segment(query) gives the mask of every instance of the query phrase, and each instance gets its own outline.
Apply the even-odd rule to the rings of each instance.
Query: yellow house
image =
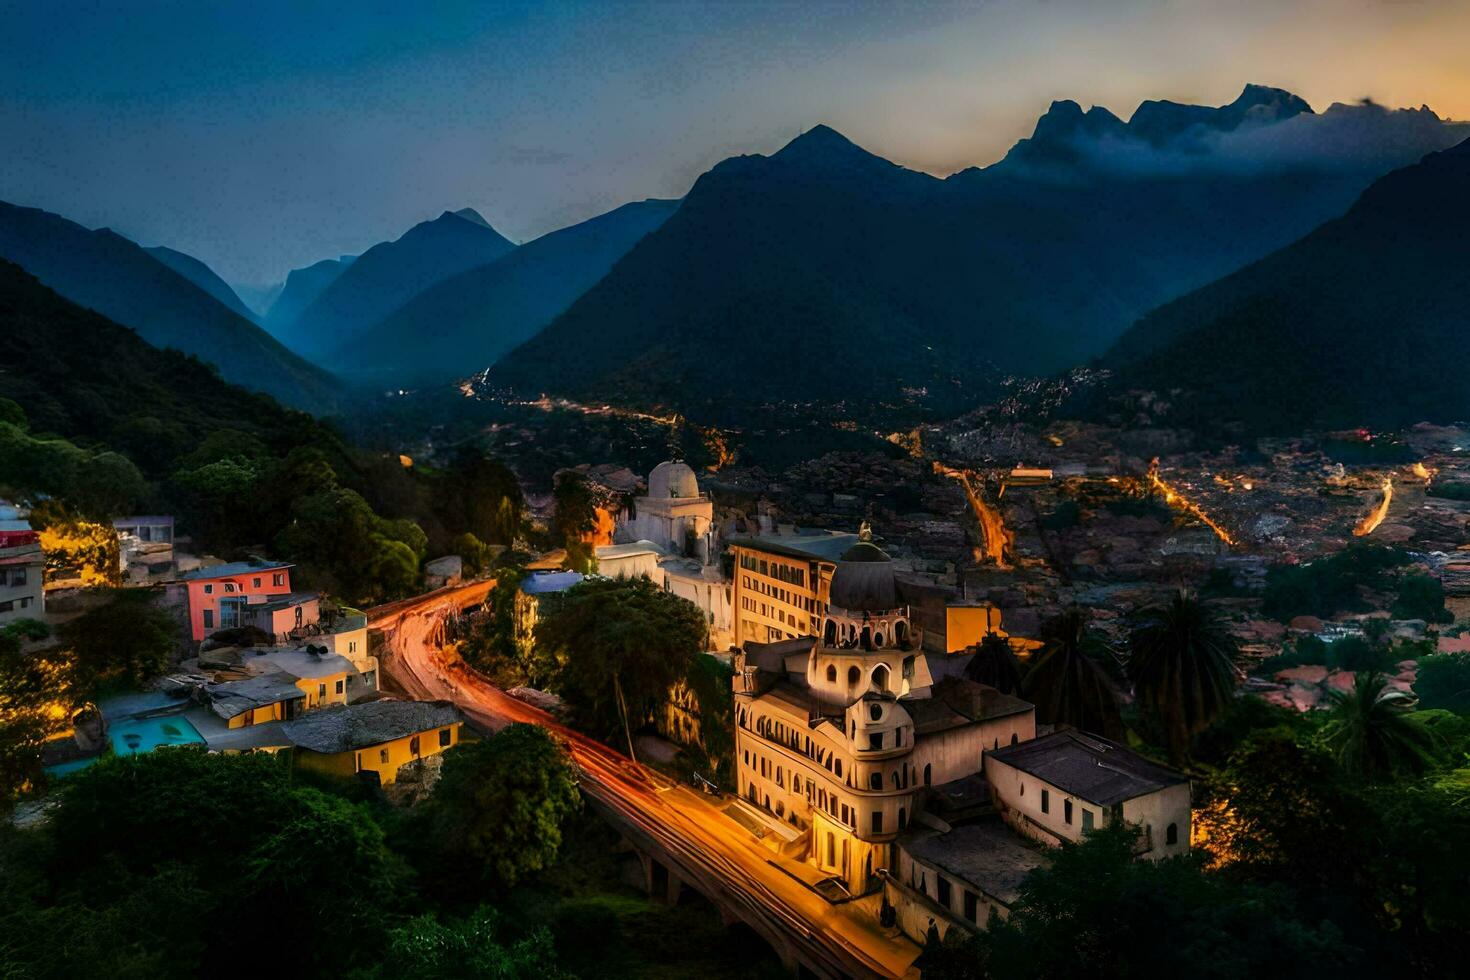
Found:
[[[293,718],[302,710],[306,697],[294,675],[278,670],[245,679],[214,684],[207,687],[211,710],[232,729]]]
[[[299,765],[341,777],[363,772],[375,772],[380,785],[395,782],[399,768],[408,762],[438,754],[459,743],[463,718],[450,701],[430,702],[383,700],[331,707],[305,714],[283,726],[284,735],[296,746]]]

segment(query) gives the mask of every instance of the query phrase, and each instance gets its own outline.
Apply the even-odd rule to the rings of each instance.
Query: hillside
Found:
[[[1310,427],[1399,426],[1425,420],[1446,421],[1470,419],[1470,304],[1470,145],[1469,141],[1381,178],[1342,216],[1251,266],[1165,306],[1141,320],[1110,352],[1119,387],[1159,390],[1173,405],[1170,418],[1202,428],[1235,424],[1248,432],[1298,431]]]
[[[310,416],[281,407],[270,398],[221,381],[212,367],[192,356],[151,346],[135,332],[64,298],[18,266],[0,259],[0,331],[6,338],[6,356],[0,363],[0,396],[17,402],[28,416],[31,432],[56,434],[79,444],[103,447],[125,453],[149,477],[163,477],[176,459],[198,447],[209,433],[231,432],[237,440],[256,440],[267,449],[283,454],[296,445],[333,444],[337,439]]]
[[[543,393],[703,412],[737,422],[752,405],[810,403],[866,414],[954,410],[972,402],[1001,373],[1052,373],[1099,355],[1143,314],[1291,242],[1347,208],[1375,177],[1443,145],[1459,130],[1427,112],[1337,106],[1319,116],[1289,92],[1250,85],[1234,103],[1217,108],[1148,103],[1126,124],[1105,111],[1059,102],[1038,122],[1036,134],[998,165],[938,179],[884,161],[825,127],[814,128],[774,155],[727,159],[697,180],[677,214],[635,246],[605,277],[543,331],[492,368],[487,383],[531,397]]]
[[[411,385],[460,378],[491,365],[505,353],[537,333],[595,283],[644,236],[659,227],[678,207],[678,201],[651,200],[633,203],[527,243],[495,261],[452,276],[431,287],[332,354],[329,362],[357,378],[385,385]]]
[[[106,229],[93,231],[52,213],[0,203],[0,257],[19,265],[62,296],[133,329],[153,347],[171,347],[215,364],[224,379],[271,394],[287,404],[317,412],[328,411],[335,405],[337,384],[330,374],[303,361],[252,322],[226,308],[205,291],[127,239]]]
[[[286,337],[305,356],[319,362],[432,285],[468,269],[495,261],[516,247],[471,210],[465,208],[416,225],[395,241],[377,244],[346,267],[289,323],[281,323],[279,336]]]
[[[146,252],[202,289],[233,312],[253,322],[259,322],[257,318],[231,286],[227,283],[204,262],[190,255],[165,246],[144,247]]]

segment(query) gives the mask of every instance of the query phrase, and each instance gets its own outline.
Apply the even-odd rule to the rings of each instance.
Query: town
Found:
[[[0,733],[0,980],[232,978],[276,973],[367,980],[1044,980],[1447,977],[1461,974],[1470,939],[1470,87],[1470,5],[1191,0],[543,4],[17,3],[0,44]]]

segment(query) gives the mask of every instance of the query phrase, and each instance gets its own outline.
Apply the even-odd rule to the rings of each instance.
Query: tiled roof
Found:
[[[449,701],[406,701],[382,700],[315,710],[285,724],[283,732],[295,745],[318,753],[331,754],[377,745],[410,735],[425,732],[463,721],[459,711]]]

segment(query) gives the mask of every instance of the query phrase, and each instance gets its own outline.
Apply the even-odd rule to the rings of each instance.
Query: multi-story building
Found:
[[[960,657],[948,663],[922,650],[922,635],[912,628],[909,610],[899,599],[892,562],[864,533],[832,560],[792,558],[773,568],[769,556],[764,571],[737,564],[736,575],[749,575],[752,583],[782,582],[799,602],[780,597],[787,615],[798,615],[795,638],[768,643],[749,641],[736,659],[735,693],[737,790],[744,800],[808,834],[808,860],[859,894],[877,885],[876,871],[893,867],[893,845],[934,787],[978,773],[986,751],[1035,737],[1034,709],[1030,704],[962,677]],[[826,562],[832,565],[831,575],[812,571]]]
[[[44,558],[38,534],[31,530],[0,530],[0,625],[26,618],[40,619],[44,612],[44,593],[43,588]]]
[[[831,580],[840,558],[860,542],[857,534],[826,531],[793,531],[786,533],[747,536],[732,539],[729,545],[734,558],[732,573],[734,637],[736,647],[749,643],[770,643],[816,635],[828,607]]]
[[[291,593],[290,576],[291,563],[253,560],[202,568],[185,574],[182,579],[186,588],[190,635],[192,641],[199,642],[212,632],[248,625],[243,612],[248,604],[265,602],[269,597],[286,596]]]

